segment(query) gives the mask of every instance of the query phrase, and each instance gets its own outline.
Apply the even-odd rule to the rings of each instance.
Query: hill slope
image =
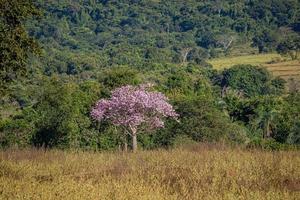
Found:
[[[48,75],[56,73],[65,73],[70,75],[114,65],[126,65],[151,69],[157,63],[170,63],[193,62],[201,65],[208,58],[230,54],[231,51],[234,55],[249,53],[253,53],[253,49],[249,49],[249,43],[259,47],[266,51],[273,50],[280,38],[281,30],[288,30],[293,33],[297,31],[299,19],[299,2],[295,0],[280,1],[276,0],[268,2],[255,0],[247,1],[226,0],[208,1],[198,1],[194,0],[184,1],[150,1],[146,0],[138,1],[134,0],[126,1],[109,1],[103,0],[99,1],[87,0],[83,1],[75,0],[59,0],[46,1],[38,0],[36,5],[44,11],[44,15],[40,21],[32,21],[27,24],[28,31],[41,42],[45,51],[42,58],[32,63],[34,67],[40,67],[41,71]]]

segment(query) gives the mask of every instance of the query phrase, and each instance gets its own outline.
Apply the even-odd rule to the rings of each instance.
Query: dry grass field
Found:
[[[227,57],[214,59],[207,61],[211,64],[212,64],[215,69],[221,69],[228,68],[234,65],[241,64],[261,65],[263,65],[273,61],[274,60],[280,60],[281,58],[282,57],[278,54],[257,54],[255,55],[247,55],[243,56]]]
[[[245,150],[206,145],[202,144],[181,149],[148,151],[143,151],[136,153],[113,153],[71,152],[52,150],[47,152],[39,150],[8,150],[0,152],[0,199],[67,199],[100,199],[157,200],[164,199],[168,200],[177,199],[183,200],[188,199],[252,199],[287,200],[300,199],[300,152],[296,151],[274,152],[265,152],[257,150]]]
[[[289,61],[276,63],[270,64],[266,64],[262,65],[264,66],[276,76],[279,76],[286,79],[292,78],[300,80],[300,60],[295,60],[293,61]]]

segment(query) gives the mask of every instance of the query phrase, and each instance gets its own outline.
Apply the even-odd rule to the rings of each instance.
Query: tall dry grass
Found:
[[[213,199],[268,199],[272,200],[281,199],[300,199],[300,153],[296,151],[276,152],[251,151],[204,145],[199,145],[183,149],[148,151],[142,151],[135,154],[79,152],[70,152],[54,150],[49,151],[33,150],[9,150],[0,152],[0,199],[113,199],[137,199],[141,200],[146,199],[156,200],[165,199]]]

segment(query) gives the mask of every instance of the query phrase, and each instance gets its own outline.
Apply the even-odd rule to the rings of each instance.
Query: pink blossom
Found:
[[[129,85],[118,88],[113,91],[110,99],[102,99],[98,101],[94,107],[91,112],[91,116],[93,119],[98,121],[107,120],[118,126],[122,126],[127,128],[130,130],[137,130],[141,125],[146,126],[150,128],[159,128],[164,127],[163,119],[169,117],[177,119],[178,115],[173,108],[168,102],[168,98],[160,92],[151,91],[152,85],[148,84],[147,85],[133,86]]]

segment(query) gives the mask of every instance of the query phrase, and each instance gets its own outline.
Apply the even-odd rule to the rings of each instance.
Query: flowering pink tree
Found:
[[[150,91],[152,85],[144,85],[134,86],[128,85],[116,89],[113,91],[110,99],[102,99],[97,102],[91,113],[92,118],[98,121],[108,120],[114,124],[114,125],[123,127],[125,130],[125,134],[129,134],[132,138],[132,145],[133,151],[137,151],[137,136],[138,130],[146,128],[160,128],[164,127],[163,119],[169,117],[177,119],[178,115],[173,108],[168,102],[168,100],[166,96],[159,92]]]

